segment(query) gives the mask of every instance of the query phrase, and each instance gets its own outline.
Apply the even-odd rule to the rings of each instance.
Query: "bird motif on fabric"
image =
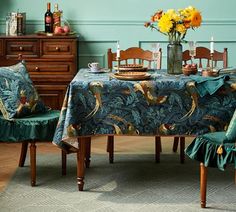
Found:
[[[169,135],[170,133],[171,130],[172,132],[175,128],[175,124],[161,124],[159,127],[159,132],[160,134]]]
[[[135,92],[140,91],[144,96],[148,104],[148,105],[152,105],[161,104],[163,103],[167,100],[167,96],[157,96],[155,92],[154,84],[148,81],[142,81],[142,82],[134,84],[134,90]]]
[[[117,134],[121,134],[138,135],[139,133],[139,132],[134,126],[132,123],[128,122],[124,119],[116,115],[111,114],[107,117],[118,122],[120,122],[125,125],[125,130],[123,133],[120,127],[119,128],[118,124],[110,121],[105,121],[105,123],[114,127],[116,135]]]
[[[181,118],[190,117],[198,106],[198,99],[199,95],[197,91],[197,89],[194,82],[189,82],[186,84],[186,88],[191,97],[192,101],[190,110]]]
[[[74,124],[70,124],[67,128],[67,133],[68,137],[72,137],[77,136],[77,131],[81,129],[81,126],[79,125]]]
[[[88,118],[89,118],[93,116],[97,113],[98,109],[102,107],[101,92],[102,92],[103,84],[101,82],[97,81],[94,81],[89,84],[89,89],[92,93],[95,98],[95,106],[91,112],[85,117]]]

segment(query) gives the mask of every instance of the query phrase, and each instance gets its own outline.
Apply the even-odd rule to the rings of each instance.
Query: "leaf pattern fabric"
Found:
[[[39,96],[27,71],[24,62],[21,62],[15,65],[6,67],[0,67],[0,109],[5,119],[12,119],[21,117],[25,117],[33,114],[46,112],[48,110],[41,100],[40,101]]]
[[[190,78],[182,75],[175,76],[169,75],[164,71],[159,72],[155,71],[150,71],[152,78],[148,81],[126,81],[110,78],[108,73],[97,74],[89,73],[87,69],[81,69],[69,85],[63,107],[63,112],[59,121],[54,137],[53,142],[60,147],[68,150],[72,146],[77,147],[77,136],[87,136],[113,134],[132,135],[197,135],[215,131],[223,131],[228,124],[236,107],[236,91],[230,87],[232,81],[227,81],[215,94],[202,97],[199,96],[194,88]]]

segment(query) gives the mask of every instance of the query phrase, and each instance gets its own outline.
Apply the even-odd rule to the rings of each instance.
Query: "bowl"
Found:
[[[197,74],[198,70],[197,67],[192,68],[194,67],[183,67],[182,70],[183,74],[187,76],[192,75],[193,75]]]
[[[217,71],[209,70],[202,70],[202,76],[205,77],[215,77],[219,76],[219,73]]]

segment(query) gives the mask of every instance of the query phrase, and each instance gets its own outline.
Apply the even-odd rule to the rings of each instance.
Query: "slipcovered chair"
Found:
[[[39,141],[52,141],[59,117],[60,111],[51,110],[42,102],[36,89],[34,86],[26,67],[25,62],[23,61],[11,66],[0,67],[0,142],[21,142],[22,144],[21,154],[19,164],[20,167],[24,166],[24,163],[27,151],[28,143],[31,143],[30,148],[30,157],[31,179],[31,184],[33,187],[36,183],[36,147],[35,143]],[[65,167],[65,160],[63,163]]]
[[[45,113],[40,114],[36,114],[29,117],[19,118],[12,120],[5,120],[1,114],[0,119],[0,142],[22,142],[21,153],[19,163],[19,167],[23,167],[25,160],[27,151],[28,143],[30,143],[30,164],[31,182],[31,186],[36,186],[36,142],[45,141],[52,141],[54,133],[59,117],[60,111],[52,110]],[[62,156],[66,153],[62,152]],[[64,160],[62,164],[66,164]],[[64,158],[66,157],[61,157]]]
[[[219,132],[209,133],[196,137],[190,145],[185,149],[185,153],[192,159],[196,160],[200,162],[200,185],[201,207],[204,208],[206,207],[206,201],[207,179],[207,167],[212,167],[217,168],[221,170],[225,169],[227,164],[234,163],[235,167],[235,185],[236,183],[236,109],[226,132]]]
[[[211,59],[210,49],[200,46],[196,48],[196,55],[194,58],[197,62],[199,68],[202,68],[203,66],[203,62],[205,62],[206,67],[210,67],[210,63]],[[220,66],[222,68],[227,68],[228,64],[228,53],[227,48],[224,48],[222,52],[221,52],[214,50],[213,58],[214,66],[215,67],[217,67],[217,62],[221,63]],[[184,152],[185,144],[185,137],[176,137],[174,138],[173,151],[174,152],[176,152],[178,147],[178,143],[180,139],[180,152]],[[183,65],[186,65],[190,60],[191,62],[191,57],[189,53],[189,50],[185,50],[183,53],[182,57],[183,61]],[[184,161],[184,154],[180,154],[180,160],[182,164]]]

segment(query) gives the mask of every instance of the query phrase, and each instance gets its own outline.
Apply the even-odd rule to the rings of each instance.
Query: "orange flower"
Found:
[[[152,24],[149,22],[145,22],[144,25],[146,27],[148,27]]]
[[[184,18],[183,23],[186,29],[190,28],[191,20],[187,19],[185,19]]]
[[[157,11],[152,17],[151,15],[151,21],[153,22],[157,22],[162,16],[163,10],[161,10]]]
[[[201,25],[202,19],[201,15],[199,11],[195,11],[192,13],[191,20],[191,26],[194,27],[199,27]]]

